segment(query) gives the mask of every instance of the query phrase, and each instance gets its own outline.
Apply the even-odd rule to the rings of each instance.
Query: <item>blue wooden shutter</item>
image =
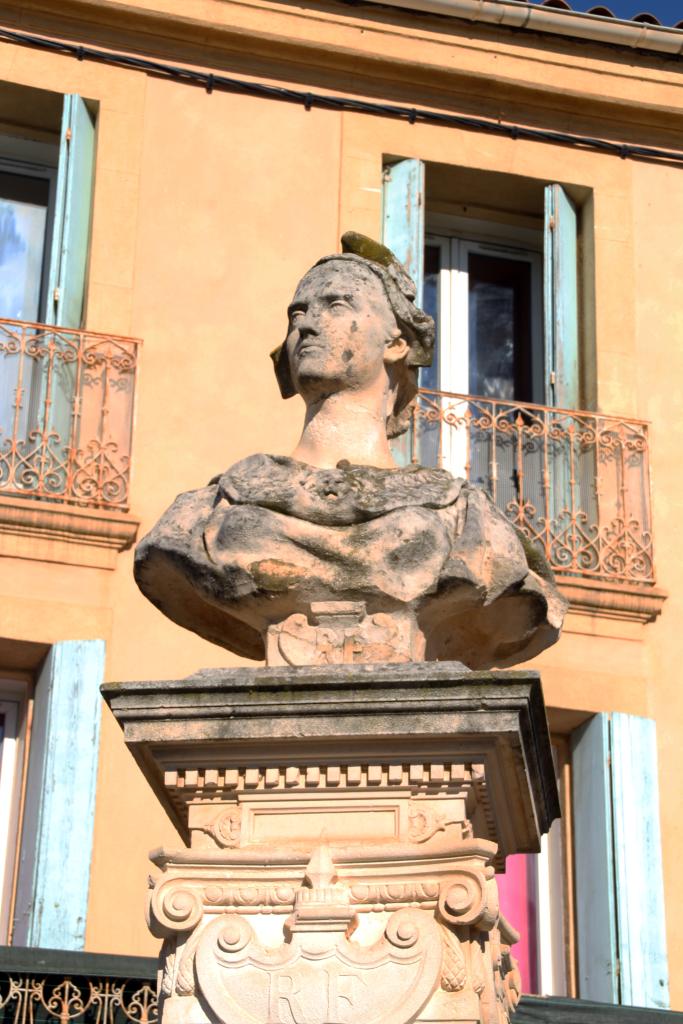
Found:
[[[572,735],[573,804],[579,998],[657,1008],[668,1007],[668,986],[663,887],[659,824],[655,722],[646,719],[618,713],[597,715]]]
[[[415,159],[405,159],[385,168],[383,179],[382,230],[382,240],[405,266],[416,285],[417,291],[417,304],[421,306],[424,273],[425,213],[425,170],[423,161]]]
[[[405,159],[384,168],[383,177],[382,206],[382,241],[405,266],[416,286],[418,307],[422,304],[424,272],[425,222],[425,167],[422,161],[415,159]],[[407,465],[411,462],[414,444],[412,429],[392,441],[392,454],[399,465]]]
[[[611,747],[617,930],[619,945],[621,1002],[628,1005],[663,1008],[669,1005],[664,897],[659,816],[656,733],[655,722],[649,719],[614,712],[611,716]]]
[[[577,215],[575,205],[560,184],[550,184],[545,189],[544,226],[544,315],[546,404],[571,409],[578,408],[579,402],[578,282],[577,265]]]
[[[93,119],[82,98],[75,95],[64,95],[53,228],[49,268],[46,322],[63,326],[78,328],[82,326],[92,202],[95,146],[95,128]]]
[[[618,1003],[618,994],[616,928],[610,767],[609,716],[598,714],[572,734],[572,794],[574,829],[574,857],[577,928],[578,985],[580,998],[609,1003]]]
[[[13,943],[18,945],[77,950],[84,947],[92,848],[101,707],[99,688],[104,676],[104,642],[100,640],[59,642],[52,647],[36,684],[29,754],[29,766],[21,842]]]

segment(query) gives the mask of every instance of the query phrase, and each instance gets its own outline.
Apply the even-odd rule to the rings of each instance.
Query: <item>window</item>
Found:
[[[79,375],[78,337],[63,331],[43,331],[34,324],[58,325],[62,328],[82,328],[93,186],[95,127],[93,112],[81,96],[61,95],[1,83],[0,88],[0,120],[4,111],[14,110],[12,134],[0,133],[0,486],[15,493],[43,496],[46,492],[63,493],[70,474],[68,463],[77,445],[82,417],[76,401]],[[21,111],[26,123],[16,125],[16,111]]]
[[[383,238],[413,274],[424,306],[437,321],[438,335],[434,365],[420,375],[422,391],[414,406],[411,430],[393,446],[397,459],[444,467],[485,489],[499,509],[544,553],[551,566],[567,580],[596,579],[653,582],[651,523],[648,499],[647,426],[615,416],[607,417],[587,412],[595,398],[591,288],[591,190],[541,180],[406,159],[393,162],[385,169],[383,189]],[[631,529],[639,536],[633,545]]]
[[[657,759],[654,721],[617,713],[592,715],[568,736],[552,735],[562,816],[542,840],[541,854],[511,856],[498,880],[501,911],[522,935],[512,952],[519,960],[524,990],[533,994],[577,997],[607,1003],[668,1008],[668,985],[661,858],[658,815]]]
[[[82,326],[94,175],[95,137],[95,105],[76,95],[66,95],[0,82],[0,123],[13,126],[0,134],[0,317],[78,328]]]
[[[104,670],[104,642],[99,640],[63,641],[52,645],[3,641],[2,653],[28,660],[41,659],[35,665],[30,683],[3,682],[0,721],[2,728],[0,775],[0,837],[6,821],[9,826],[7,842],[0,849],[4,870],[0,906],[0,943],[58,949],[82,949],[84,945],[91,858],[101,710],[99,690]]]
[[[598,1002],[661,1008],[668,1008],[668,975],[664,920],[664,904],[658,808],[657,761],[655,723],[647,719],[619,713],[591,715],[568,736],[552,736],[562,815],[543,839],[540,855],[512,855],[499,879],[500,910],[521,933],[521,940],[512,950],[519,961],[525,991],[543,995],[567,995]]]
[[[552,183],[510,175],[432,164],[412,159],[388,163],[383,184],[383,239],[406,265],[426,306],[439,320],[439,348],[436,367],[422,377],[422,386],[498,399],[537,403],[573,409],[590,403],[588,344],[584,345],[584,359],[580,359],[579,332],[591,335],[589,303],[579,304],[579,282],[581,215],[575,198],[579,193],[588,206],[589,190]]]
[[[15,114],[6,120],[16,123],[16,110],[25,111],[25,122],[11,132],[0,133],[0,282],[0,317],[78,328],[82,326],[93,186],[95,143],[95,119],[91,108],[80,96],[56,94],[0,83],[0,119],[5,108]]]
[[[570,757],[568,743],[564,736],[553,735],[552,742],[562,817],[554,822],[548,834],[543,835],[540,854],[517,854],[508,858],[505,873],[500,875],[498,881],[501,911],[520,933],[521,939],[513,951],[519,962],[524,991],[534,994],[565,996],[575,995],[574,972],[573,924],[574,914],[570,848],[571,842],[571,808],[567,806],[570,781]]]

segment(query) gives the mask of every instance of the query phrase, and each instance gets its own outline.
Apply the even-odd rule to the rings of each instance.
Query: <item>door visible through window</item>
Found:
[[[429,236],[426,243],[423,303],[438,325],[434,365],[421,374],[421,387],[448,393],[444,396],[423,396],[417,443],[419,462],[440,465],[483,486],[494,497],[514,502],[519,487],[514,472],[514,442],[512,426],[519,414],[518,406],[494,404],[542,402],[544,383],[542,313],[542,252],[484,239]]]
[[[422,386],[446,391],[507,401],[542,402],[544,377],[542,325],[542,260],[540,251],[531,251],[484,241],[433,236],[427,239],[425,255],[424,305],[437,322],[437,350],[434,366],[423,375]]]

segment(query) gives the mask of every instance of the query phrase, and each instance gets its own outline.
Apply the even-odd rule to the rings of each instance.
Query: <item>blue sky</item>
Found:
[[[627,19],[645,11],[656,16],[663,25],[671,26],[683,20],[683,0],[568,0],[573,10],[580,11],[586,11],[599,4],[606,6],[618,17]]]

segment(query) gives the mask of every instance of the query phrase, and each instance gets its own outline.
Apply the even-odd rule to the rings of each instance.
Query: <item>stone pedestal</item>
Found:
[[[214,670],[179,681],[112,684],[102,690],[124,732],[126,742],[188,846],[153,853],[159,872],[150,892],[150,928],[163,940],[161,985],[164,1024],[407,1024],[411,1022],[502,1022],[511,1014],[519,995],[519,979],[510,947],[518,936],[499,912],[495,874],[509,853],[538,850],[540,838],[559,811],[547,726],[538,675],[532,672],[469,672],[453,662],[413,664]]]

